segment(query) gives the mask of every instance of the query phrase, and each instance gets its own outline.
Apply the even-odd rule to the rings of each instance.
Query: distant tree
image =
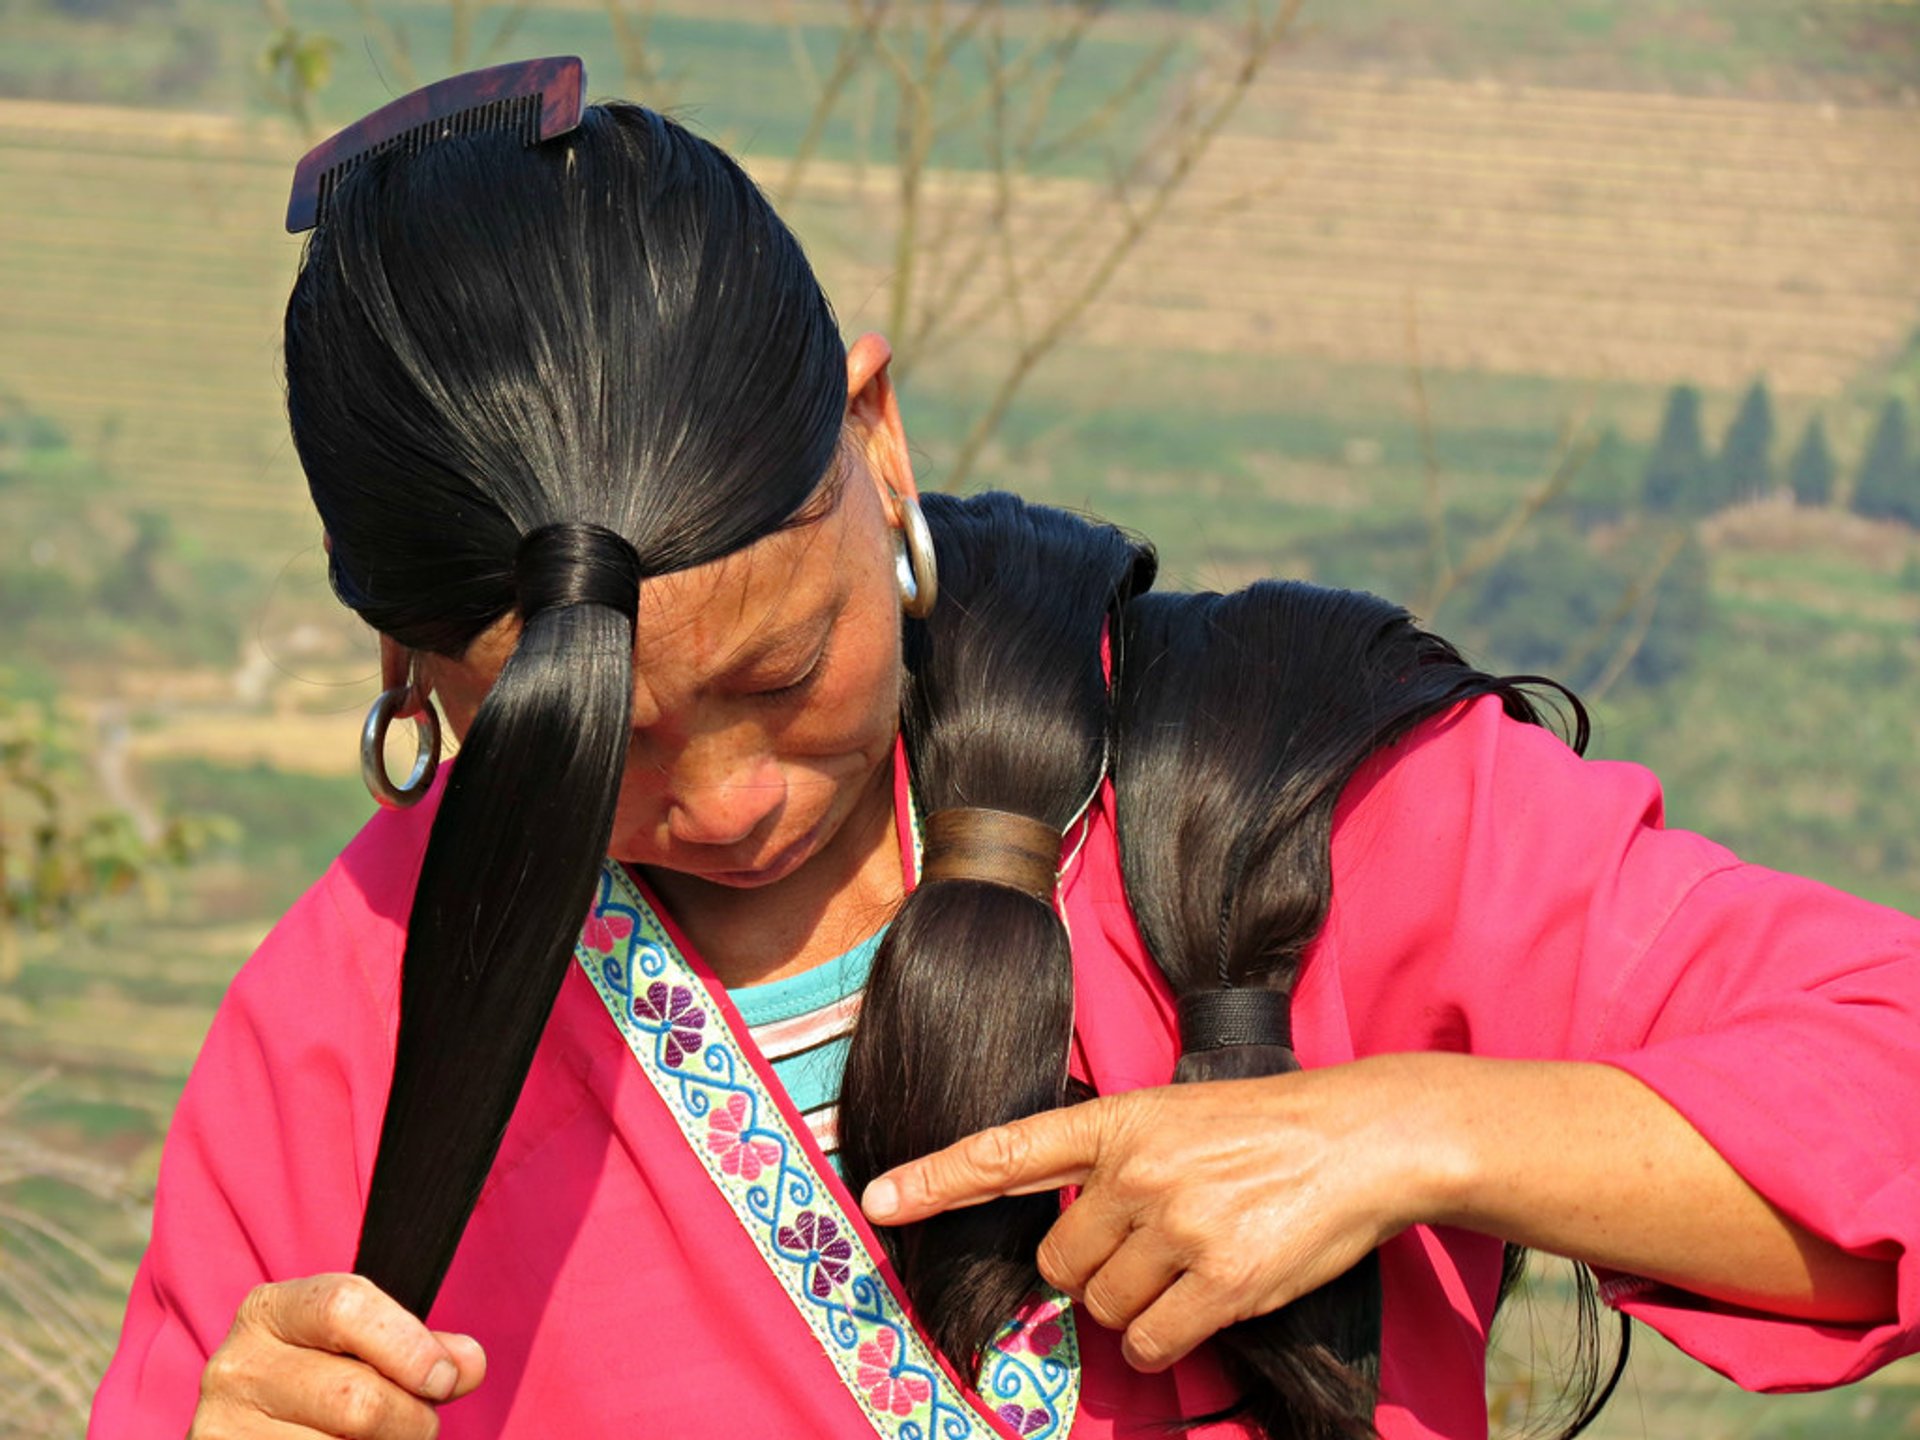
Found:
[[[1745,394],[1737,413],[1725,435],[1715,466],[1714,500],[1717,505],[1736,504],[1765,497],[1774,487],[1772,448],[1775,432],[1775,421],[1769,391],[1764,380],[1756,380]]]
[[[1904,403],[1897,397],[1890,397],[1883,405],[1856,478],[1853,495],[1853,508],[1861,515],[1875,518],[1903,520],[1911,524],[1920,524],[1920,495],[1915,494],[1916,478],[1909,448],[1907,420]]]
[[[1835,476],[1835,466],[1827,439],[1822,416],[1816,414],[1809,421],[1789,463],[1788,478],[1792,493],[1797,504],[1810,507],[1824,507],[1832,502]]]
[[[1675,385],[1669,393],[1659,436],[1649,457],[1642,483],[1642,499],[1649,509],[1666,512],[1702,513],[1709,508],[1712,468],[1705,448],[1700,421],[1700,395],[1692,385]]]
[[[1596,518],[1622,515],[1632,509],[1638,497],[1639,471],[1635,449],[1613,423],[1607,423],[1567,487],[1566,498],[1581,514]]]

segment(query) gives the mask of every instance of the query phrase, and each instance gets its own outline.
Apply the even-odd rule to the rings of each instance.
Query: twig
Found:
[[[1659,583],[1687,543],[1687,532],[1679,530],[1670,533],[1648,568],[1623,593],[1618,602],[1567,651],[1558,668],[1561,674],[1572,676],[1596,653],[1610,631],[1632,613],[1636,620],[1595,682],[1585,690],[1587,699],[1598,701],[1624,674],[1646,641],[1657,606]]]
[[[872,50],[874,38],[887,13],[888,0],[849,0],[849,22],[842,32],[832,68],[824,82],[819,83],[805,129],[775,194],[776,204],[784,207],[798,192],[800,184],[821,143],[832,116],[852,78],[861,70],[861,62]],[[792,33],[804,53],[796,20]]]
[[[350,0],[354,12],[366,29],[370,38],[378,44],[385,62],[390,67],[403,90],[417,89],[419,83],[408,45],[399,31],[375,10],[370,0]]]
[[[1421,450],[1424,506],[1428,528],[1428,544],[1432,573],[1427,592],[1418,610],[1425,623],[1432,626],[1436,621],[1439,607],[1455,584],[1449,552],[1443,490],[1430,402],[1425,381],[1419,334],[1416,296],[1410,287],[1405,294],[1405,317],[1408,357],[1408,374]]]
[[[1167,172],[1079,286],[1070,292],[1032,341],[1020,347],[985,409],[968,433],[944,482],[949,489],[963,484],[987,442],[1003,420],[1015,396],[1037,364],[1059,344],[1112,279],[1185,182],[1247,92],[1298,11],[1302,0],[1285,0],[1269,26],[1254,25],[1224,95],[1186,136]]]

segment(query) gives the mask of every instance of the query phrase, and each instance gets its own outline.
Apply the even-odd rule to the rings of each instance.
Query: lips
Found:
[[[739,870],[691,872],[713,883],[743,887],[762,885],[784,878],[798,868],[813,852],[825,827],[824,819],[797,840],[793,842],[762,866]]]

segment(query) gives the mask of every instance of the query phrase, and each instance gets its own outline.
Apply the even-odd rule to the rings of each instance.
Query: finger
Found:
[[[262,1386],[257,1408],[274,1420],[345,1440],[433,1440],[439,1427],[434,1407],[356,1359],[305,1350],[278,1365],[269,1385]]]
[[[1135,1370],[1156,1374],[1179,1361],[1209,1337],[1238,1318],[1219,1290],[1207,1281],[1189,1272],[1181,1274],[1169,1287],[1128,1325],[1122,1341],[1122,1355]]]
[[[249,1324],[287,1345],[354,1357],[388,1380],[427,1400],[441,1402],[452,1396],[463,1375],[459,1365],[443,1343],[421,1321],[363,1277],[355,1275],[325,1275],[256,1288],[243,1303],[236,1325]]]
[[[1103,1189],[1083,1193],[1065,1208],[1037,1247],[1036,1262],[1040,1275],[1048,1284],[1079,1300],[1088,1280],[1111,1258],[1132,1232],[1131,1212],[1109,1202]]]
[[[459,1371],[459,1378],[447,1399],[458,1399],[473,1391],[486,1378],[487,1360],[484,1350],[474,1337],[458,1332],[432,1331],[433,1336],[445,1347]]]
[[[1125,1329],[1183,1276],[1180,1264],[1171,1251],[1151,1231],[1135,1231],[1086,1282],[1082,1302],[1090,1315],[1101,1325],[1110,1329]]]
[[[981,1131],[937,1152],[888,1171],[869,1184],[862,1196],[862,1207],[871,1221],[891,1224],[908,1223],[948,1209],[981,1203],[1001,1196],[1033,1193],[1085,1182],[1097,1161],[1107,1100],[1098,1099]]]
[[[232,1408],[217,1406],[203,1406],[197,1410],[190,1425],[186,1440],[220,1440],[237,1433],[244,1433],[248,1440],[315,1440],[315,1432],[308,1426],[290,1424],[250,1409],[245,1414],[244,1421],[235,1421]]]

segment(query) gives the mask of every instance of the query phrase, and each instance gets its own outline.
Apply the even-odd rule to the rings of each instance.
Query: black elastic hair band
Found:
[[[645,576],[636,550],[626,538],[607,528],[591,523],[563,522],[539,527],[524,536],[517,550],[514,571],[519,611],[524,620],[547,610],[595,603],[621,612],[630,622],[637,615],[639,586]]]
[[[1248,1045],[1291,1049],[1290,998],[1286,993],[1264,988],[1230,988],[1187,993],[1178,997],[1177,1010],[1182,1052],[1189,1053]]]

